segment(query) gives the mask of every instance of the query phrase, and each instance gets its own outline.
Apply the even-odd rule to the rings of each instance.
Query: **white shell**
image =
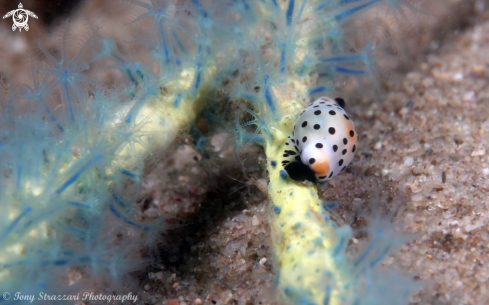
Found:
[[[306,165],[313,171],[316,178],[319,182],[324,182],[328,181],[339,173],[348,166],[353,159],[357,148],[357,135],[353,121],[339,104],[335,100],[328,97],[321,97],[305,109],[299,116],[294,127],[294,131],[287,139],[284,152],[282,164],[287,171],[289,163],[297,162],[301,162]]]

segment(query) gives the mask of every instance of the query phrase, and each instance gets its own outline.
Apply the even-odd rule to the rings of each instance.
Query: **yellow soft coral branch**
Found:
[[[316,186],[311,183],[307,184],[301,183],[291,180],[283,169],[281,163],[286,137],[283,131],[292,131],[295,121],[294,115],[285,115],[280,122],[277,129],[272,129],[272,139],[265,144],[265,151],[268,159],[267,166],[270,180],[268,188],[268,192],[272,202],[270,222],[277,263],[277,282],[279,287],[292,303],[301,302],[305,304],[340,304],[340,293],[333,287],[340,287],[342,280],[342,273],[338,268],[333,248],[338,244],[338,240],[333,223],[329,219],[329,214],[324,210],[318,197]],[[298,100],[300,96],[306,94],[296,94],[297,98],[282,102],[282,109],[286,108],[288,113],[297,113],[303,106]],[[298,81],[288,87],[295,87],[299,93],[304,85]]]
[[[333,226],[322,207],[315,186],[298,183],[280,174],[283,169],[278,164],[274,166],[268,161],[268,169],[270,177],[270,181],[268,189],[270,197],[273,203],[272,214],[270,222],[273,241],[279,269],[278,276],[278,283],[286,294],[300,294],[304,297],[315,300],[317,304],[323,304],[323,300],[328,297],[325,284],[330,273],[334,273],[336,268],[332,250],[337,241]],[[268,160],[280,160],[283,153],[283,146],[267,145],[265,149]],[[331,298],[329,304],[339,304],[338,300]]]
[[[138,140],[137,145],[131,147],[130,143],[124,143],[116,153],[120,161],[120,165],[130,169],[149,155],[165,149],[171,144],[180,131],[194,121],[197,116],[203,109],[205,105],[202,95],[210,86],[204,83],[195,94],[188,93],[182,96],[182,100],[178,106],[174,105],[170,94],[161,94],[150,98],[139,110],[134,120],[136,125],[141,124],[136,133],[143,135]],[[20,257],[26,254],[25,249],[25,240],[19,242],[13,238],[8,247],[0,250],[0,263],[4,263]],[[194,69],[182,71],[180,79],[166,83],[165,91],[170,92],[175,89],[189,89],[195,74]],[[28,231],[28,236],[33,239],[49,239],[49,229],[44,221]],[[115,130],[125,124],[124,118],[132,105],[121,107],[117,112],[119,119],[111,123]],[[12,221],[22,213],[22,206],[14,203],[6,212]],[[28,181],[27,185],[32,192],[33,199],[44,192],[44,188],[38,185],[33,181]],[[73,158],[64,163],[61,168],[65,171],[76,165],[77,158]],[[71,193],[74,198],[79,191],[78,188],[83,182],[77,182],[75,187],[68,188],[63,194]],[[10,275],[8,271],[0,273],[0,283]],[[110,174],[111,168],[107,167],[105,172]],[[38,205],[43,205],[42,201]]]
[[[135,162],[134,157],[143,154],[151,154],[155,152],[168,147],[173,141],[180,131],[194,121],[197,115],[201,112],[204,107],[204,103],[202,97],[202,92],[206,92],[209,88],[208,84],[203,84],[195,94],[182,94],[181,101],[177,107],[173,103],[177,95],[171,93],[177,89],[182,92],[186,92],[191,91],[190,87],[196,71],[187,69],[181,73],[181,77],[176,81],[172,81],[165,84],[162,94],[152,97],[141,109],[138,113],[135,119],[136,124],[140,122],[141,126],[138,130],[138,134],[146,134],[147,136],[141,138],[133,150],[129,144],[123,147],[119,154],[122,157],[128,157],[125,162],[124,166],[128,168]],[[122,110],[121,119],[126,111]],[[125,123],[121,122],[114,125],[121,124]]]

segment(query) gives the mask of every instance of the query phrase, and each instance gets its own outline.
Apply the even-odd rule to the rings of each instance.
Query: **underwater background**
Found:
[[[488,209],[485,194],[488,189],[489,161],[486,155],[489,107],[488,68],[489,26],[486,0],[412,1],[394,0],[146,1],[29,1],[22,2],[23,8],[37,15],[28,19],[29,29],[12,30],[12,15],[0,21],[0,219],[0,304],[30,304],[14,296],[73,295],[86,292],[104,296],[137,295],[137,304],[488,304]],[[281,165],[283,147],[298,114],[320,96],[343,97],[359,138],[353,163],[326,185],[292,181]],[[106,304],[108,300],[60,301],[46,299],[32,303]],[[0,0],[0,15],[19,9],[18,2]]]

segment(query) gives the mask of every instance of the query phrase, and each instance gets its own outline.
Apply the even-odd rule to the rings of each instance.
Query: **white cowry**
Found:
[[[288,137],[284,147],[284,151],[282,164],[292,179],[299,180],[304,180],[304,176],[312,177],[313,173],[318,182],[326,182],[338,174],[350,164],[354,157],[357,147],[357,135],[354,124],[350,117],[340,105],[344,103],[341,98],[333,99],[326,97],[321,97],[308,106],[298,117],[295,124],[293,133]],[[295,164],[297,161],[305,165]],[[309,169],[312,173],[306,173]],[[306,177],[305,180],[311,180]]]

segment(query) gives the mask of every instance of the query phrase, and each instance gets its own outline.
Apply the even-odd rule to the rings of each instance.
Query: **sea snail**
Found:
[[[313,182],[317,181],[321,183],[327,182],[346,168],[353,159],[357,148],[357,136],[353,122],[343,108],[346,104],[342,98],[332,99],[328,97],[321,97],[308,106],[299,116],[295,124],[292,134],[286,139],[282,165],[290,177],[294,180],[302,181],[307,180]]]

